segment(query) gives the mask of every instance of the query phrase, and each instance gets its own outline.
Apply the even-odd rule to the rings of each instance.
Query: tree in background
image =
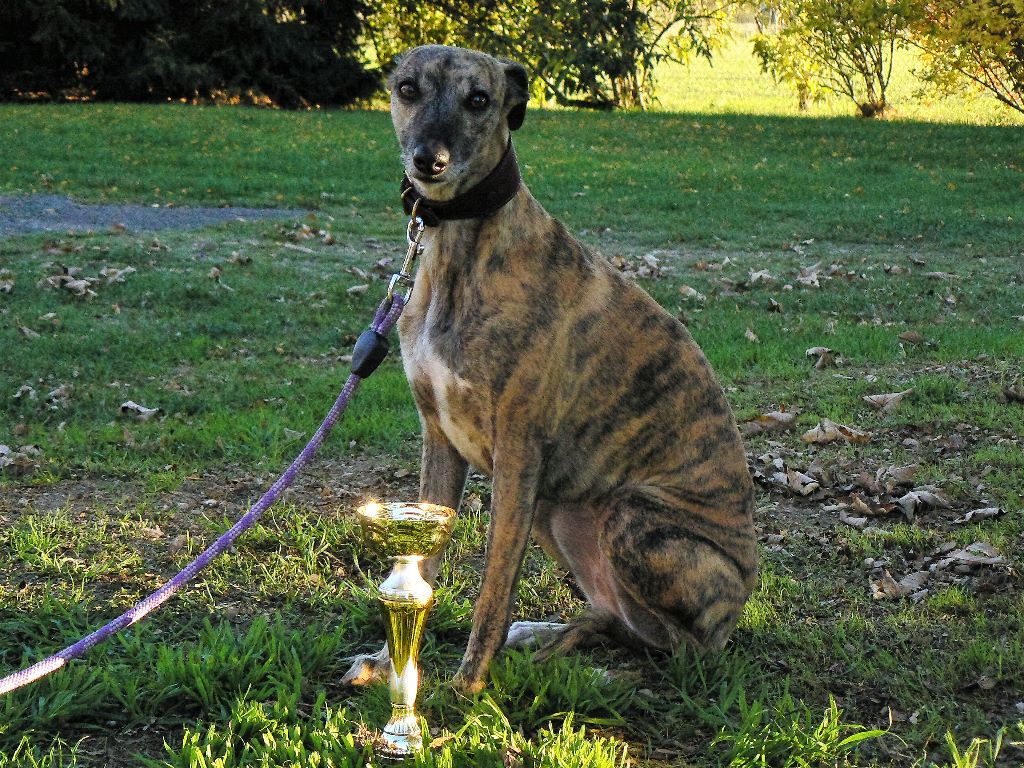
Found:
[[[902,44],[910,27],[920,14],[920,0],[775,0],[770,4],[777,14],[777,31],[764,31],[755,38],[754,49],[764,69],[780,81],[791,83],[803,102],[823,92],[832,92],[851,98],[865,118],[881,114],[888,108],[886,91],[890,80],[895,50]]]
[[[291,108],[320,104],[344,104],[373,93],[379,81],[359,59],[362,4],[359,0],[7,0],[0,5],[0,98],[35,94],[143,101],[222,98],[252,102],[266,101]]]
[[[403,49],[430,42],[469,46],[518,60],[531,71],[536,95],[562,104],[600,109],[645,108],[652,99],[655,66],[664,60],[683,61],[695,54],[709,56],[716,41],[724,35],[736,0],[487,0],[478,3],[471,0],[384,0],[367,18],[368,34],[379,61],[386,64]]]
[[[923,3],[923,13],[915,29],[915,41],[925,53],[926,68],[921,76],[946,91],[955,89],[967,80],[991,92],[998,100],[1017,111],[1024,112],[1024,0],[929,0]]]

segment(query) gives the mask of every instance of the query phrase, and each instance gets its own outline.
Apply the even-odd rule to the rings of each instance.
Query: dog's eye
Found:
[[[490,100],[487,94],[480,92],[474,92],[468,96],[465,103],[468,108],[478,111],[485,109],[488,105]]]
[[[419,95],[419,91],[415,83],[409,81],[405,81],[398,86],[398,92],[401,97],[405,99],[414,99]]]

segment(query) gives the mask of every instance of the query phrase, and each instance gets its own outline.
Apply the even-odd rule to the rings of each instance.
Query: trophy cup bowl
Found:
[[[393,570],[378,589],[384,615],[386,638],[391,661],[389,680],[392,715],[375,750],[381,759],[400,761],[412,756],[422,748],[422,735],[415,709],[419,680],[418,658],[425,621],[433,602],[433,591],[420,572],[420,561],[440,551],[450,537],[455,514],[454,509],[434,504],[400,502],[382,503],[372,502],[357,508],[357,514],[366,540],[383,555],[393,560]]]

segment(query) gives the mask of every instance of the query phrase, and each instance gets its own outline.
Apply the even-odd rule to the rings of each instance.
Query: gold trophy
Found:
[[[372,502],[356,509],[365,537],[382,555],[393,559],[393,571],[378,588],[384,616],[387,645],[391,660],[389,680],[392,715],[375,750],[380,759],[399,761],[412,756],[422,748],[422,736],[415,709],[419,680],[418,658],[425,621],[433,602],[433,588],[422,577],[419,564],[423,559],[439,552],[451,536],[455,510],[440,505],[401,502],[383,503]]]

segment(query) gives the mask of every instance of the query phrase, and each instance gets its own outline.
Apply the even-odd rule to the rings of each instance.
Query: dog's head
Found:
[[[523,123],[528,95],[527,71],[518,63],[500,60],[480,52],[446,46],[430,45],[413,49],[400,57],[388,81],[391,98],[391,112],[406,173],[421,193],[431,199],[447,200],[471,187],[486,176],[502,160],[511,132]]]

